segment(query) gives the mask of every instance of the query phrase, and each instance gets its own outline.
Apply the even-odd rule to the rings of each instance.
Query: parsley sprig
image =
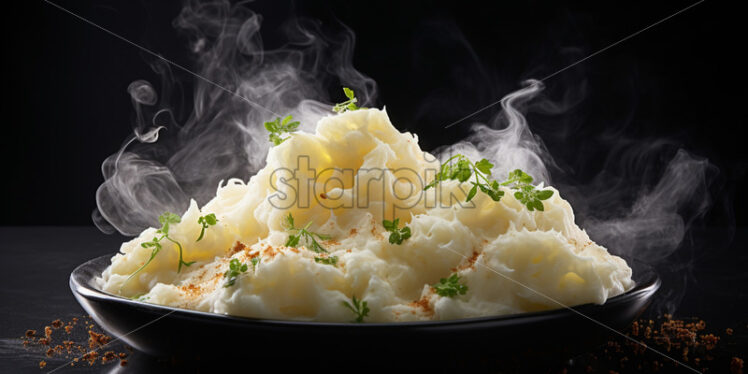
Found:
[[[247,271],[249,266],[245,263],[241,263],[238,259],[235,258],[230,261],[229,265],[229,269],[224,274],[224,276],[227,280],[222,287],[227,288],[234,285],[239,275]]]
[[[447,278],[441,278],[439,283],[432,285],[438,295],[445,297],[453,297],[459,294],[464,295],[468,291],[468,287],[466,285],[459,283],[460,278],[457,274],[453,274]]]
[[[142,248],[153,248],[149,259],[139,268],[128,277],[123,284],[127,283],[131,279],[138,273],[148,266],[160,251],[162,248],[161,240],[165,239],[175,244],[178,248],[179,253],[178,274],[181,270],[182,266],[189,266],[195,263],[195,261],[189,262],[185,262],[183,259],[183,249],[180,243],[169,236],[170,225],[182,222],[181,221],[181,217],[168,211],[160,215],[158,219],[163,226],[156,231],[157,235],[150,241],[141,243]]]
[[[290,137],[283,138],[282,135],[285,133],[291,133],[297,131],[300,123],[297,121],[291,122],[293,116],[289,115],[282,119],[278,116],[274,121],[264,122],[265,129],[270,132],[269,136],[269,140],[276,146],[282,143]]]
[[[383,220],[383,225],[386,231],[390,232],[389,241],[392,244],[400,244],[411,236],[411,232],[410,227],[406,226],[400,229],[398,228],[399,224],[399,217],[393,220],[395,221]]]
[[[218,221],[215,215],[216,214],[211,213],[211,214],[206,215],[198,218],[198,224],[202,224],[202,228],[199,236],[196,241],[200,241],[204,236],[205,230],[210,226],[216,225]]]
[[[335,113],[342,113],[346,111],[351,111],[355,110],[360,109],[356,104],[358,101],[355,95],[354,91],[347,87],[343,87],[344,94],[349,99],[341,103],[335,104],[332,109]]]
[[[484,158],[476,163],[471,162],[465,155],[458,154],[451,157],[441,165],[440,170],[436,175],[434,180],[423,188],[425,190],[434,187],[441,182],[447,180],[457,180],[462,183],[467,181],[474,176],[474,181],[470,182],[473,186],[469,191],[466,198],[466,202],[472,201],[479,189],[493,200],[498,202],[505,193],[500,189],[499,183],[495,180],[488,178],[494,165]]]
[[[424,187],[424,191],[434,187],[441,182],[447,180],[457,180],[464,183],[474,176],[474,181],[470,182],[473,186],[467,194],[466,202],[471,201],[479,190],[486,194],[495,201],[499,201],[504,195],[504,191],[500,190],[500,186],[507,186],[515,190],[514,197],[526,206],[528,210],[544,211],[542,200],[548,200],[553,194],[552,190],[539,190],[532,184],[533,180],[531,176],[519,169],[510,172],[506,181],[500,184],[495,180],[489,179],[494,165],[484,158],[474,164],[464,155],[458,154],[451,157],[441,165],[440,170],[433,181]]]
[[[544,206],[541,200],[547,200],[553,195],[553,191],[549,190],[538,190],[532,183],[534,178],[519,169],[513,170],[515,171],[510,172],[507,180],[500,185],[509,186],[516,191],[514,194],[515,198],[526,206],[528,210],[533,211],[533,210],[544,211]]]
[[[290,234],[285,246],[290,247],[297,248],[302,238],[304,238],[307,244],[309,249],[317,253],[328,252],[324,247],[318,243],[315,237],[321,240],[326,240],[330,239],[330,236],[322,234],[315,233],[308,230],[312,223],[312,221],[308,222],[303,228],[295,228],[294,219],[290,212],[286,218],[285,226],[286,230],[294,234]]]
[[[353,295],[350,303],[346,301],[342,301],[342,305],[352,311],[356,315],[356,319],[352,322],[362,323],[364,319],[368,314],[370,310],[368,307],[368,302],[358,299]]]
[[[336,256],[328,256],[326,257],[315,257],[314,259],[316,263],[319,263],[327,265],[331,265],[335,267],[337,265],[339,258]]]

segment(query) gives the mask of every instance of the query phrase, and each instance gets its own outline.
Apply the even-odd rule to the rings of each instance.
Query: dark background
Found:
[[[678,315],[703,317],[711,328],[731,327],[744,320],[748,294],[748,221],[745,213],[748,161],[743,131],[746,125],[745,21],[725,2],[709,0],[546,81],[548,99],[563,104],[564,110],[555,114],[529,113],[530,128],[542,137],[553,155],[582,183],[600,172],[602,153],[586,151],[605,133],[646,142],[661,138],[709,160],[720,170],[709,190],[714,205],[675,253],[656,265],[665,283],[648,315],[653,317],[677,307]],[[358,36],[353,65],[379,83],[378,107],[384,104],[398,129],[417,132],[426,151],[467,136],[470,123],[443,127],[519,88],[521,80],[546,76],[691,4],[684,1],[633,3],[629,1],[560,3],[529,1],[489,5],[475,1],[442,2],[258,1],[250,6],[264,16],[262,35],[269,47],[280,43],[274,31],[291,13],[318,19],[332,30],[347,24]],[[96,188],[103,181],[99,167],[106,157],[117,151],[131,131],[134,114],[126,88],[133,80],[161,81],[149,64],[153,57],[41,1],[31,1],[15,12],[8,12],[3,23],[5,69],[3,111],[4,120],[0,148],[3,168],[2,193],[5,213],[0,216],[0,226],[90,226]],[[25,288],[3,287],[2,300],[10,300],[0,310],[8,324],[1,334],[12,338],[57,316],[82,313],[66,290],[66,278],[74,266],[87,258],[114,252],[119,236],[107,237],[88,228],[51,229],[4,227],[1,248],[13,254],[3,267],[4,285],[21,281]],[[186,67],[194,66],[186,37],[175,32],[171,22],[181,9],[181,2],[111,1],[57,1],[61,5]],[[182,113],[188,113],[194,78],[176,70],[186,101]],[[484,121],[496,114],[496,106],[472,118]],[[75,254],[56,260],[56,245]],[[27,296],[57,294],[51,302]],[[35,271],[45,272],[44,283],[35,276]],[[41,234],[56,238],[50,244]]]
[[[267,46],[277,42],[277,27],[293,13],[318,19],[334,31],[340,22],[351,27],[358,37],[353,64],[379,84],[379,106],[386,104],[394,123],[402,130],[417,132],[426,151],[455,141],[468,134],[469,122],[443,130],[443,126],[519,88],[523,78],[540,78],[692,4],[684,1],[645,3],[620,2],[560,4],[556,2],[506,2],[488,7],[480,2],[419,3],[415,2],[298,2],[258,1],[251,7],[264,16],[263,35]],[[740,51],[745,44],[745,29],[727,3],[707,1],[548,80],[546,94],[551,100],[578,102],[557,116],[528,115],[532,129],[541,136],[557,159],[569,163],[581,181],[600,171],[598,164],[578,162],[578,149],[601,132],[620,128],[622,136],[645,139],[665,137],[715,164],[721,171],[713,190],[716,203],[706,222],[708,226],[747,225],[744,213],[730,208],[745,205],[746,154],[741,131],[746,125],[745,60]],[[4,24],[6,41],[6,99],[2,101],[5,118],[2,153],[5,182],[2,186],[9,213],[0,216],[1,225],[90,225],[96,187],[102,182],[100,163],[119,148],[131,131],[134,114],[126,88],[136,78],[158,83],[160,79],[149,65],[153,57],[41,1],[34,1],[22,13],[34,16],[10,17]],[[170,24],[181,8],[181,2],[136,2],[103,0],[59,2],[66,8],[187,67],[194,66],[185,35],[179,35]],[[194,78],[175,70],[187,101],[182,111],[188,113]],[[555,125],[573,123],[574,135],[561,142],[553,142]],[[485,120],[496,113],[496,106],[472,119]]]

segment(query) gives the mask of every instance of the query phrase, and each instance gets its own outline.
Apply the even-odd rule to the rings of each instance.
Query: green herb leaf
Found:
[[[288,139],[282,137],[283,134],[290,133],[297,131],[300,124],[298,121],[291,121],[293,116],[289,115],[282,119],[278,117],[273,121],[265,122],[264,125],[266,129],[269,133],[269,140],[276,146]]]
[[[522,170],[516,169],[509,173],[507,180],[500,184],[496,181],[488,178],[494,165],[484,158],[474,164],[463,155],[458,154],[451,157],[441,165],[440,170],[433,181],[425,186],[424,190],[434,187],[439,183],[446,180],[457,180],[462,183],[474,176],[473,186],[466,195],[466,202],[471,201],[479,190],[487,195],[494,201],[499,201],[506,194],[499,187],[508,186],[515,190],[514,196],[531,211],[535,210],[544,211],[542,200],[550,199],[554,192],[550,190],[538,190],[532,184],[533,178]]]
[[[297,247],[300,240],[300,235],[290,235],[286,243],[285,244],[286,247],[293,247],[293,248]]]
[[[328,252],[315,238],[315,237],[321,240],[329,240],[331,236],[312,232],[308,230],[312,223],[310,220],[303,228],[296,228],[294,224],[294,219],[291,213],[285,218],[284,227],[290,234],[285,246],[288,247],[297,248],[302,238],[304,239],[307,244],[307,249],[317,253],[324,253]]]
[[[149,265],[162,248],[158,238],[154,237],[152,241],[148,242],[141,243],[142,248],[153,248],[149,259],[140,267],[135,271],[124,281],[120,287],[120,290],[138,273],[142,270]]]
[[[439,183],[446,180],[457,180],[462,183],[467,181],[474,176],[473,186],[466,196],[466,202],[471,201],[476,195],[478,190],[488,195],[493,201],[499,201],[504,194],[501,190],[497,181],[488,179],[491,174],[491,170],[494,165],[484,158],[474,164],[464,155],[458,154],[451,157],[441,165],[440,170],[436,175],[434,180],[425,186],[424,190],[434,187]]]
[[[347,87],[343,87],[343,90],[346,97],[350,99],[354,99],[355,97],[354,91]]]
[[[224,283],[223,287],[226,288],[234,285],[239,275],[247,271],[248,269],[248,265],[240,262],[238,259],[235,258],[230,261],[229,265],[229,269],[224,273],[224,277],[228,280]]]
[[[389,241],[392,244],[400,244],[411,236],[411,232],[410,228],[406,226],[401,229],[398,229],[399,223],[399,217],[393,220],[395,221],[383,220],[383,225],[386,231],[390,232]]]
[[[514,197],[523,204],[524,204],[529,211],[544,211],[544,206],[541,200],[547,200],[553,195],[553,191],[549,190],[539,190],[532,184],[533,178],[521,170],[519,169],[510,172],[506,182],[502,183],[502,185],[506,185],[515,190]]]
[[[351,303],[343,300],[342,305],[352,311],[356,316],[355,320],[351,322],[362,323],[364,319],[368,314],[370,310],[368,307],[368,302],[357,299],[354,294],[352,297]]]
[[[253,271],[255,271],[257,266],[261,261],[261,259],[258,255],[258,257],[255,257],[250,260],[252,264],[253,268]]]
[[[311,235],[307,235],[307,239],[310,239],[311,241],[310,249],[316,253],[320,253],[327,252],[327,250],[318,243]]]
[[[332,109],[335,113],[342,113],[346,111],[351,111],[355,110],[360,109],[356,104],[358,100],[355,95],[354,91],[347,87],[343,87],[344,94],[349,99],[341,103],[335,104]]]
[[[156,232],[161,233],[168,235],[170,227],[170,223],[171,224],[181,223],[181,217],[173,213],[167,211],[158,217],[159,222],[163,226]]]
[[[478,186],[479,185],[475,184],[474,185],[471,189],[467,195],[466,202],[467,202],[471,201],[473,197],[477,194]]]
[[[445,297],[453,297],[459,294],[464,295],[468,290],[467,286],[459,283],[460,278],[457,274],[453,274],[447,278],[441,278],[439,283],[432,285],[438,295]]]
[[[291,213],[290,212],[286,218],[285,226],[285,228],[290,230],[295,228],[294,221],[294,219]]]
[[[145,248],[153,248],[151,255],[148,261],[129,276],[122,285],[120,289],[138,273],[146,267],[152,261],[162,248],[160,241],[165,239],[171,242],[177,246],[179,253],[178,274],[181,270],[182,266],[189,266],[195,263],[195,261],[187,262],[183,261],[183,249],[180,243],[169,236],[170,225],[182,222],[181,221],[181,217],[168,211],[162,214],[158,217],[158,221],[163,225],[155,232],[162,235],[160,237],[156,236],[151,241],[142,243],[141,246]]]
[[[536,195],[536,197],[540,200],[546,200],[550,198],[553,194],[553,191],[549,190],[540,190]]]
[[[319,263],[328,265],[337,266],[336,265],[338,261],[338,257],[336,256],[329,256],[327,257],[315,257],[314,259],[316,263]]]
[[[216,214],[211,213],[211,214],[206,215],[198,218],[198,224],[201,224],[202,226],[200,234],[196,241],[200,241],[203,237],[206,229],[210,226],[216,225],[218,221],[215,215]]]
[[[488,195],[493,201],[499,201],[504,195],[504,191],[500,190],[500,187],[497,181],[493,180],[489,185],[479,185],[481,191]]]
[[[492,169],[494,165],[484,158],[477,162],[475,165],[478,170],[484,174],[489,175],[491,175],[491,169]]]
[[[506,181],[501,184],[507,186],[513,184],[517,184],[522,185],[531,184],[533,180],[531,176],[519,169],[515,169],[514,171],[510,172]]]

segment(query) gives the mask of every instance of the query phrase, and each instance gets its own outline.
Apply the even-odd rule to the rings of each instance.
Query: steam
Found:
[[[524,82],[524,87],[505,96],[501,101],[502,111],[488,124],[473,124],[472,133],[466,140],[439,151],[443,156],[458,153],[478,158],[485,157],[495,165],[494,172],[501,176],[505,176],[512,170],[519,168],[533,176],[536,181],[549,182],[550,178],[544,159],[551,160],[541,140],[532,133],[524,116],[521,111],[525,104],[538,95],[543,89],[543,84],[535,79]]]
[[[370,107],[376,99],[376,83],[352,67],[353,31],[345,28],[333,38],[323,34],[318,23],[304,19],[292,19],[283,28],[286,42],[281,48],[265,50],[259,32],[263,17],[242,6],[218,1],[209,3],[188,3],[175,21],[176,28],[189,35],[196,62],[196,72],[208,81],[197,78],[192,113],[183,121],[178,121],[169,89],[176,85],[166,64],[153,65],[163,78],[160,97],[150,83],[141,80],[132,83],[128,89],[136,114],[133,135],[116,154],[109,157],[102,166],[105,181],[98,190],[96,197],[98,208],[93,214],[94,222],[104,231],[136,236],[145,228],[156,224],[157,216],[164,211],[183,212],[192,197],[201,205],[213,197],[220,181],[235,178],[247,179],[262,167],[269,145],[263,123],[281,114],[292,114],[309,132],[320,118],[330,111],[328,88],[344,85],[354,89],[361,105]],[[587,229],[592,239],[609,248],[613,253],[650,262],[661,261],[678,248],[692,223],[705,214],[711,204],[708,188],[717,170],[708,161],[690,154],[672,142],[628,140],[612,134],[599,141],[610,150],[599,175],[584,183],[575,182],[572,175],[558,166],[541,139],[531,131],[524,115],[531,107],[558,112],[564,108],[544,98],[537,103],[545,85],[539,80],[527,80],[521,88],[501,99],[502,111],[487,123],[475,123],[467,139],[436,151],[441,156],[461,152],[473,158],[486,157],[496,166],[494,172],[501,176],[518,167],[534,176],[536,181],[555,185],[575,208],[578,223]],[[560,141],[574,133],[567,128],[559,129]]]
[[[240,4],[232,7],[226,0],[207,3],[189,2],[174,22],[175,26],[190,37],[192,50],[196,57],[196,73],[206,79],[196,79],[193,113],[182,123],[177,123],[169,90],[175,83],[165,62],[154,64],[154,69],[163,76],[160,99],[153,85],[143,80],[133,82],[128,88],[136,114],[134,134],[117,153],[109,157],[101,168],[105,180],[96,193],[97,208],[93,214],[94,223],[104,232],[118,231],[126,235],[136,235],[146,228],[156,224],[158,215],[165,211],[183,212],[192,198],[202,205],[215,195],[215,190],[220,181],[235,178],[247,179],[262,167],[269,145],[263,123],[278,116],[291,114],[310,132],[320,117],[330,112],[328,87],[345,85],[354,89],[361,105],[371,106],[376,96],[376,83],[352,67],[353,32],[345,27],[333,37],[322,34],[319,23],[304,19],[293,19],[283,26],[286,44],[276,50],[264,50],[259,31],[263,18]]]
[[[466,140],[440,150],[440,160],[456,153],[468,154],[475,159],[485,157],[495,165],[494,172],[501,176],[516,168],[524,169],[539,182],[553,184],[574,207],[578,223],[586,230],[593,240],[605,246],[615,254],[649,263],[658,263],[674,252],[683,240],[691,224],[703,216],[712,205],[709,187],[719,170],[705,159],[692,155],[675,144],[661,139],[652,141],[623,139],[619,136],[607,136],[607,141],[611,143],[611,151],[602,171],[587,184],[577,183],[559,168],[540,138],[532,133],[523,113],[530,102],[540,94],[545,86],[539,80],[527,80],[521,89],[507,95],[501,101],[502,111],[488,124],[475,123],[471,134]],[[562,107],[546,100],[536,106],[556,112]],[[559,180],[552,183],[550,168]]]

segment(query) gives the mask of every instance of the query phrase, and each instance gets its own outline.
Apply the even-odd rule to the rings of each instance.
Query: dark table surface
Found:
[[[0,267],[0,373],[48,372],[68,363],[69,359],[46,357],[43,350],[23,347],[21,338],[27,329],[42,330],[55,319],[68,320],[86,315],[71,293],[68,284],[69,273],[78,265],[91,258],[116,252],[124,238],[116,235],[105,235],[92,227],[0,227],[0,249],[3,256]],[[734,231],[714,229],[698,231],[674,254],[657,266],[663,280],[663,286],[647,313],[651,317],[674,311],[680,316],[697,316],[704,319],[712,328],[721,329],[745,322],[748,308],[748,229]],[[66,366],[54,372],[164,372],[164,361],[135,352],[128,357],[129,365],[122,367],[115,362],[110,364]],[[46,360],[48,364],[44,370],[39,369],[40,360]],[[122,351],[124,347],[115,343],[109,348]]]

